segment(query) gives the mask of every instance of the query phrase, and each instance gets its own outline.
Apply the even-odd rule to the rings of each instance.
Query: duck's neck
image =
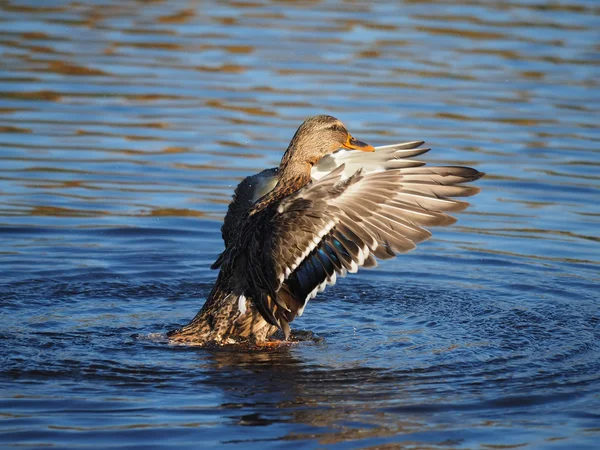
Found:
[[[312,164],[305,161],[296,161],[292,159],[282,163],[279,168],[278,173],[279,177],[278,182],[274,190],[280,190],[284,192],[293,192],[308,184],[311,180],[311,176]]]
[[[311,181],[311,171],[313,163],[305,158],[300,159],[299,156],[305,153],[300,149],[295,135],[282,158],[278,171],[279,179],[277,184],[273,191],[277,191],[277,194],[282,197],[286,196],[300,189]]]
[[[282,159],[278,172],[278,181],[275,187],[269,193],[265,195],[257,205],[259,209],[278,201],[285,197],[290,195],[306,185],[311,181],[311,175],[312,163],[305,161],[299,161],[290,156],[294,154],[294,149],[291,144]]]

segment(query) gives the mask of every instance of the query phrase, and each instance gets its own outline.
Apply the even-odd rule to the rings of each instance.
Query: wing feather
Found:
[[[283,326],[282,322],[290,321],[297,315],[301,315],[308,301],[328,285],[335,284],[338,277],[358,271],[358,267],[375,267],[378,259],[387,259],[415,248],[416,244],[428,239],[432,234],[423,226],[448,225],[456,220],[445,213],[463,210],[469,203],[451,198],[474,195],[479,189],[462,184],[478,179],[482,174],[474,170],[460,167],[446,167],[390,169],[368,173],[359,170],[346,179],[346,166],[340,165],[331,172],[281,201],[276,214],[272,219],[273,231],[266,241],[264,255],[276,255],[280,259],[274,264],[269,262],[269,256],[262,260],[261,265],[272,265],[274,275],[269,281],[272,292],[285,289],[286,315],[277,317],[276,325]],[[396,146],[389,150],[398,151]]]
[[[413,249],[419,243],[429,238],[432,234],[424,227],[453,224],[456,218],[446,214],[464,210],[469,203],[454,198],[475,195],[480,189],[465,184],[480,178],[483,174],[474,169],[455,166],[431,167],[411,158],[425,154],[430,148],[421,148],[422,140],[377,147],[375,153],[341,150],[324,158],[313,167],[311,174],[313,182],[282,200],[268,212],[269,216],[255,229],[251,228],[252,257],[240,264],[249,287],[247,294],[267,321],[289,331],[288,323],[303,312],[308,301],[328,286],[335,284],[338,278],[357,271],[359,267],[375,267],[378,259],[388,259]],[[277,169],[269,169],[242,181],[238,187],[223,226],[223,237],[227,246],[257,199],[272,189],[277,181]],[[214,266],[219,267],[225,257],[221,256]]]
[[[376,147],[373,153],[367,153],[359,151],[342,149],[321,159],[312,169],[311,175],[314,180],[318,180],[330,173],[334,169],[342,165],[345,166],[343,178],[348,178],[353,175],[356,171],[362,169],[364,173],[369,173],[393,169],[416,167],[422,166],[426,163],[407,159],[427,153],[431,148],[418,148],[425,142],[421,141],[413,141],[398,144]]]

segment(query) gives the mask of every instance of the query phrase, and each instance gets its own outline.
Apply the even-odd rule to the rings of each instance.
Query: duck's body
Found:
[[[420,226],[447,225],[455,221],[444,212],[463,210],[468,204],[448,197],[475,195],[479,189],[461,185],[481,177],[481,172],[465,167],[423,167],[425,163],[407,159],[427,152],[420,141],[375,148],[353,139],[338,120],[330,116],[317,116],[306,120],[295,135],[278,168],[268,169],[245,179],[237,187],[222,228],[225,250],[211,267],[221,269],[214,287],[203,307],[190,324],[169,334],[171,339],[202,344],[240,342],[246,340],[261,344],[280,328],[289,337],[289,322],[303,313],[306,303],[329,284],[334,284],[337,277],[356,272],[359,266],[372,267],[377,264],[375,258],[386,259],[415,248],[415,244],[428,238],[431,234]]]

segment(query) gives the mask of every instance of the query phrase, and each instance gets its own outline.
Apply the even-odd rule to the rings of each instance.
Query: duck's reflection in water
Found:
[[[406,375],[393,373],[386,369],[362,367],[347,369],[334,369],[308,363],[298,356],[298,346],[319,345],[314,343],[301,342],[294,345],[267,351],[238,351],[234,349],[205,349],[205,362],[202,369],[206,377],[205,382],[221,390],[225,398],[220,407],[231,412],[224,415],[239,426],[276,426],[283,427],[280,440],[307,440],[317,438],[321,444],[333,444],[349,441],[360,440],[362,445],[378,445],[399,441],[415,441],[414,433],[425,434],[421,436],[428,445],[435,446],[435,431],[443,428],[442,424],[427,423],[416,413],[393,410],[392,405],[411,394],[403,395],[404,383],[410,383]]]

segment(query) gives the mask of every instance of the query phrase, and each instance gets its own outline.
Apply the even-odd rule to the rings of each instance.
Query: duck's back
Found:
[[[245,217],[255,202],[274,188],[277,182],[278,168],[270,168],[262,171],[254,175],[246,177],[243,181],[239,183],[234,193],[232,201],[229,206],[223,225],[221,229],[223,239],[226,247],[228,246],[240,223]]]

